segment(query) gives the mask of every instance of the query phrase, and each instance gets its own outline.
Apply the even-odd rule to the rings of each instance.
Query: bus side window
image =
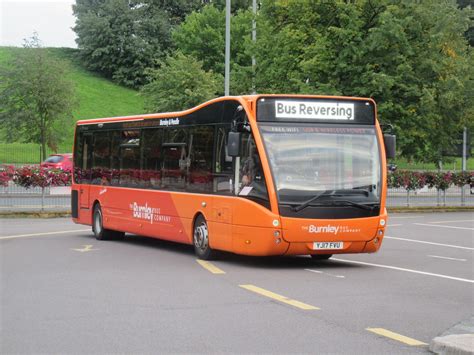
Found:
[[[163,129],[158,129],[155,128],[151,129],[144,129],[142,137],[142,169],[141,176],[142,178],[141,183],[143,187],[157,189],[161,188],[162,147],[163,141]]]
[[[189,170],[188,191],[205,192],[212,192],[212,183],[213,179],[212,174],[213,149],[214,145],[214,126],[201,126],[199,127],[192,127],[190,130],[189,141],[190,165]]]
[[[76,138],[74,153],[74,179],[75,183],[81,183],[82,179],[82,164],[83,140],[83,134],[79,133]]]
[[[162,182],[162,187],[171,189],[172,190],[184,190],[188,179],[190,162],[188,154],[188,128],[173,128],[165,130],[165,137],[162,146],[163,155],[161,180]]]
[[[120,173],[119,182],[120,186],[136,187],[140,185],[140,130],[126,130],[122,132],[122,140],[120,146]]]
[[[111,158],[110,156],[111,163],[111,185],[117,186],[119,185],[120,163],[120,147],[122,139],[121,135],[121,131],[111,131]]]
[[[230,127],[219,127],[218,125],[216,134],[217,140],[216,144],[214,184],[213,192],[222,193],[232,193],[232,183],[233,175],[232,158],[227,153],[227,142],[228,132],[230,131]]]
[[[91,163],[92,134],[87,133],[79,135],[77,144],[74,170],[75,176],[75,180],[77,183],[86,184],[90,183]]]
[[[110,132],[106,131],[99,132],[94,132],[94,141],[92,153],[92,170],[91,183],[101,185],[109,185],[111,180],[110,157],[110,146],[111,148]]]

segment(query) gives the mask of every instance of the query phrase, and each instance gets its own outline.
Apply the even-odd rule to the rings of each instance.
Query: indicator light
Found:
[[[279,238],[278,237],[275,241],[276,245],[277,244],[281,243],[281,239]]]
[[[276,230],[274,232],[274,236],[277,237],[281,236],[280,235],[280,231]]]
[[[251,241],[250,240],[246,240],[245,243],[246,244],[251,244]]]

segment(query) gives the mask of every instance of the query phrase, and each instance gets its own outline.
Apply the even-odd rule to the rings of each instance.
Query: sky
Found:
[[[0,46],[22,46],[23,39],[31,37],[36,30],[43,47],[68,47],[77,48],[75,41],[76,36],[71,28],[75,23],[75,18],[72,12],[72,6],[76,0],[0,0]]]

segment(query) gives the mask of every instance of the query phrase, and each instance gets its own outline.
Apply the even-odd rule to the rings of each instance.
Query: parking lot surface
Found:
[[[0,353],[305,353],[384,354],[429,353],[428,343],[447,329],[474,314],[474,213],[391,214],[381,250],[377,254],[338,255],[327,261],[316,262],[308,257],[284,257],[258,258],[224,254],[214,262],[197,262],[192,247],[127,234],[124,241],[98,241],[93,238],[89,227],[74,224],[68,219],[0,219],[1,300]]]

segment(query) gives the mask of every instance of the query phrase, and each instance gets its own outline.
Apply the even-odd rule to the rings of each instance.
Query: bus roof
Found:
[[[310,95],[288,94],[257,94],[253,95],[231,96],[223,96],[208,101],[189,109],[181,111],[157,113],[133,115],[127,116],[119,116],[98,118],[90,119],[78,120],[75,125],[82,125],[112,122],[120,122],[135,121],[149,119],[163,118],[184,116],[200,109],[210,104],[222,101],[231,100],[239,101],[243,103],[248,102],[254,102],[263,97],[274,97],[297,98],[316,98],[323,99],[325,98],[332,99],[370,101],[375,105],[375,101],[370,98],[356,97],[321,95]]]

